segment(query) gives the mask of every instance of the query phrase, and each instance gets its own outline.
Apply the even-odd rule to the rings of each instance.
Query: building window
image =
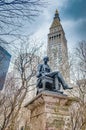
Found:
[[[59,39],[61,36],[61,34],[59,34]]]
[[[58,34],[56,37],[58,38]]]
[[[53,41],[53,36],[52,39]]]
[[[54,40],[56,37],[57,36],[54,36]]]
[[[49,40],[51,40],[51,37],[49,37]]]

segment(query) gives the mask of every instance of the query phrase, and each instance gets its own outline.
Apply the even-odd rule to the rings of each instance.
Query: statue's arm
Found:
[[[42,77],[42,65],[40,63],[37,68],[37,72],[36,76],[38,79],[41,75]]]
[[[52,73],[52,71],[49,65],[48,65],[50,73],[51,71]]]

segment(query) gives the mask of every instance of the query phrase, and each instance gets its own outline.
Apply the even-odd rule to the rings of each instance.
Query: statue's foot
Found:
[[[63,92],[59,90],[53,89],[53,91],[58,93],[63,94]]]
[[[66,85],[64,86],[64,90],[69,89],[73,89],[73,87],[68,87],[70,86]]]
[[[44,90],[43,88],[39,88],[37,91],[36,95],[37,95]]]

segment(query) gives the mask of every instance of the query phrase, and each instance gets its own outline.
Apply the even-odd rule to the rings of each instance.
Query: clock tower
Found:
[[[52,23],[50,27],[50,31],[48,35],[48,40],[47,55],[49,56],[51,69],[54,71],[55,70],[59,69],[63,75],[65,79],[69,79],[70,75],[69,77],[69,71],[68,56],[67,42],[63,28],[61,24],[59,15],[58,10],[56,10],[54,18]]]

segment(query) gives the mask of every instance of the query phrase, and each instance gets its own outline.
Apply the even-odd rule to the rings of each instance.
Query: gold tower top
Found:
[[[60,25],[60,20],[58,10],[56,9],[54,18],[53,23],[52,23],[50,28],[52,28],[56,27]]]

